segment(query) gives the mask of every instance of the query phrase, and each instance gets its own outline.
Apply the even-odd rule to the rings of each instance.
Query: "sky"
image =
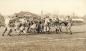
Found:
[[[57,14],[61,15],[59,14],[66,15],[70,15],[74,13],[76,14],[74,15],[82,16],[86,14],[86,5],[85,7],[86,3],[86,0],[0,0],[0,13],[4,15],[9,15],[20,12],[21,11],[25,11],[34,13],[39,14],[40,14],[42,9],[43,13],[48,13]]]

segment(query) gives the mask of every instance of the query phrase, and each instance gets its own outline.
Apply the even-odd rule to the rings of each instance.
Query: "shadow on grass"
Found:
[[[52,35],[56,34],[60,35],[58,34],[71,34],[68,32],[62,32],[58,33],[54,32],[48,32],[44,33],[45,32],[41,33],[27,33],[15,34],[11,34],[11,36],[23,36],[34,35],[32,36],[37,35],[47,34],[48,36],[48,34]],[[86,33],[86,31],[82,31],[80,32],[72,32],[72,36],[74,34],[85,33]]]

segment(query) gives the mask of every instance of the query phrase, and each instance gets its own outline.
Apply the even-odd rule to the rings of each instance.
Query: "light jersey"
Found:
[[[68,18],[67,21],[68,23],[72,23],[72,19],[70,18]]]
[[[5,18],[5,26],[8,27],[9,27],[9,23],[10,19],[9,18]]]
[[[59,22],[59,19],[55,19],[56,22]]]
[[[35,29],[36,28],[36,24],[34,24],[29,28]]]
[[[48,17],[47,19],[46,17],[45,22],[50,22]]]
[[[24,19],[20,19],[21,22],[24,23],[27,21]]]
[[[47,19],[46,17],[45,21],[45,25],[49,22],[50,22],[48,17]]]
[[[15,22],[15,29],[19,28],[20,22]]]
[[[9,31],[11,28],[9,25],[10,18],[5,18],[5,26]]]

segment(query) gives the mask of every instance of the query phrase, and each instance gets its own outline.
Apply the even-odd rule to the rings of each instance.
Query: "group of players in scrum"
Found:
[[[12,35],[10,34],[14,31],[18,33],[19,35],[23,33],[49,33],[51,29],[51,27],[54,27],[56,33],[61,33],[62,31],[62,26],[65,26],[66,27],[65,31],[66,29],[68,34],[69,33],[72,34],[71,28],[72,24],[72,18],[69,16],[66,17],[68,18],[63,20],[65,21],[60,20],[58,17],[54,20],[49,18],[49,16],[45,16],[47,17],[43,19],[33,20],[35,19],[31,20],[28,19],[24,18],[23,17],[22,21],[16,20],[18,21],[14,21],[10,19],[5,19],[5,29],[2,35],[3,37],[5,34],[7,30],[9,32],[7,33],[10,37]]]

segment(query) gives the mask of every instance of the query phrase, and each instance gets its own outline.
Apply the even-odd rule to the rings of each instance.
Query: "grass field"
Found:
[[[0,28],[0,51],[86,51],[86,25],[81,25],[79,26],[73,26],[72,28],[73,34],[72,35],[63,33],[59,34],[53,34],[55,33],[51,34],[38,34],[28,35],[26,34],[18,36],[18,35],[13,36],[9,36],[5,35],[6,36],[1,36],[1,35],[4,30],[4,28]]]

